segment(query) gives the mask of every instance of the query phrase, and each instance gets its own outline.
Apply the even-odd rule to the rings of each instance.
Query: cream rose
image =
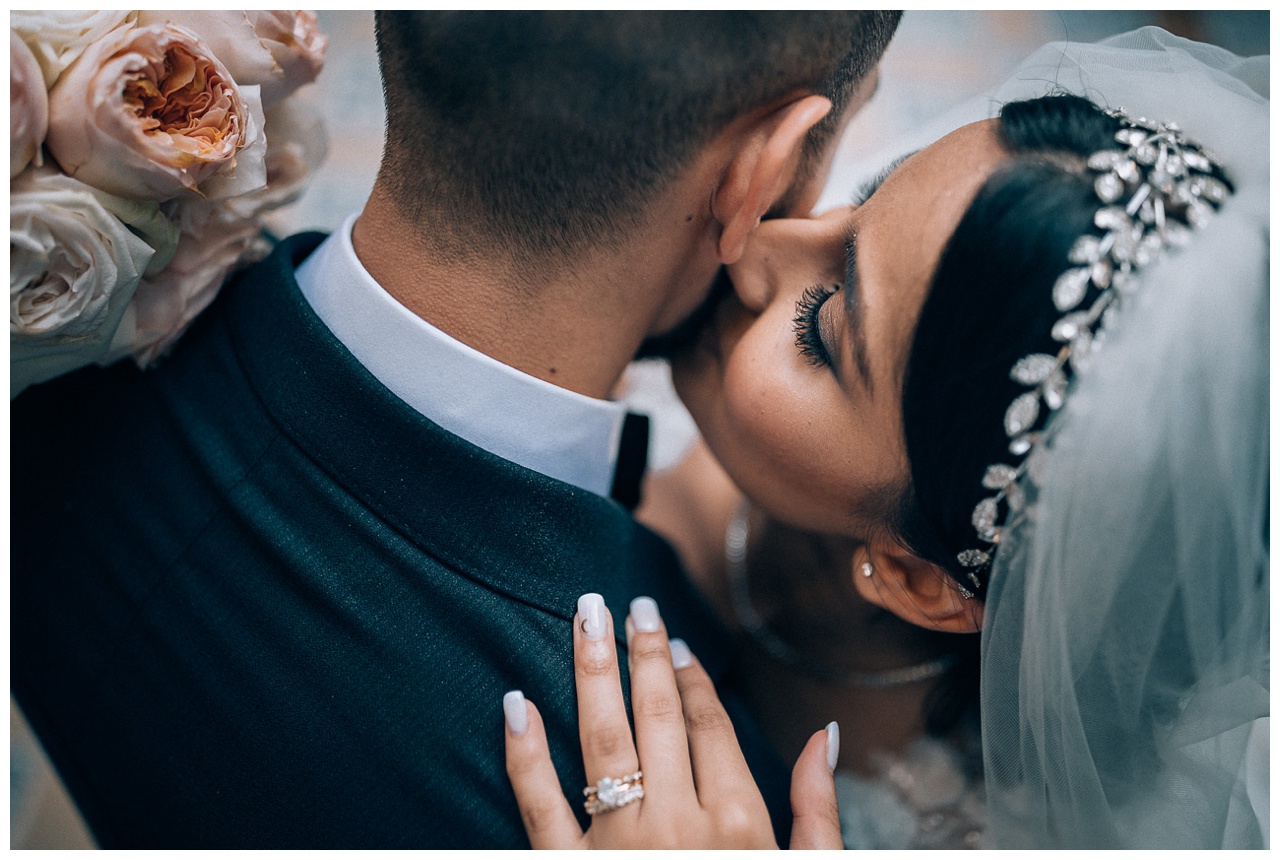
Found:
[[[315,80],[322,68],[328,38],[321,32],[314,12],[289,10],[207,11],[144,11],[136,12],[139,26],[173,22],[187,27],[200,36],[225,65],[239,86],[260,85],[264,108],[276,104],[300,87]]]
[[[158,206],[114,197],[48,168],[31,168],[11,183],[10,199],[11,347],[11,398],[28,386],[91,363],[105,355],[143,273],[157,273],[169,259],[177,242],[177,231],[161,214]]]
[[[10,11],[11,32],[16,32],[32,51],[42,70],[46,89],[52,86],[63,70],[78,58],[85,48],[128,20],[131,13],[127,11]]]
[[[257,221],[243,220],[226,208],[214,207],[204,213],[201,233],[182,233],[174,257],[159,274],[145,278],[139,283],[127,316],[121,325],[104,361],[108,362],[124,355],[132,355],[140,367],[149,367],[169,351],[199,313],[210,304],[231,271],[261,259],[270,249]]]
[[[41,164],[41,149],[48,127],[48,103],[46,89],[42,73],[35,57],[23,41],[11,30],[10,68],[11,72],[11,104],[10,109],[11,131],[10,155],[12,180],[30,163]]]
[[[239,87],[222,64],[194,33],[174,23],[136,28],[120,28],[89,46],[61,76],[49,95],[48,151],[67,174],[118,196],[141,200],[167,200],[189,191],[213,199],[246,193],[265,183],[263,119],[257,87]]]

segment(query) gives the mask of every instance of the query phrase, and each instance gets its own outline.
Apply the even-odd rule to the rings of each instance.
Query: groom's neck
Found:
[[[352,233],[356,254],[374,279],[404,306],[456,339],[512,367],[559,386],[592,397],[607,397],[646,336],[671,327],[695,306],[718,267],[707,239],[713,227],[702,219],[656,219],[662,227],[641,231],[622,244],[583,255],[571,264],[532,266],[495,254],[441,254],[420,239],[395,206],[375,189]]]

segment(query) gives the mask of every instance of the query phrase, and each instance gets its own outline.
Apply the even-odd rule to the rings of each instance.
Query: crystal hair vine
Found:
[[[973,510],[971,523],[984,547],[966,549],[956,555],[975,589],[983,586],[978,574],[989,566],[1003,534],[1001,503],[1007,517],[1015,518],[1025,509],[1025,493],[1018,483],[1025,473],[1036,487],[1042,482],[1045,459],[1042,431],[1034,429],[1041,416],[1059,410],[1067,400],[1069,376],[1082,374],[1121,302],[1137,288],[1137,271],[1152,262],[1165,247],[1186,245],[1192,231],[1205,225],[1232,190],[1212,173],[1222,165],[1211,153],[1183,137],[1177,125],[1129,117],[1121,108],[1105,112],[1123,124],[1114,136],[1120,147],[1094,152],[1086,162],[1094,177],[1093,188],[1102,205],[1092,219],[1101,236],[1090,231],[1077,238],[1067,255],[1071,266],[1053,283],[1052,298],[1056,309],[1063,314],[1051,328],[1051,339],[1061,344],[1056,353],[1033,353],[1018,360],[1009,373],[1012,380],[1030,389],[1016,397],[1005,412],[1003,423],[1010,454],[1021,462],[988,465],[980,483],[994,493],[982,499]],[[1081,307],[1093,287],[1098,295],[1087,308]],[[962,584],[959,591],[970,599],[975,594]]]

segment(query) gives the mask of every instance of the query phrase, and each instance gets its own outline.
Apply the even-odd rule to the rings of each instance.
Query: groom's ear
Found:
[[[798,168],[802,162],[809,131],[831,111],[832,103],[824,96],[810,95],[790,102],[751,123],[737,139],[737,144],[727,167],[713,193],[712,214],[722,227],[717,249],[721,264],[727,265],[735,262],[741,257],[748,238],[761,219],[786,193],[795,181]]]
[[[917,557],[890,539],[876,538],[854,554],[852,576],[859,594],[868,601],[917,626],[942,632],[971,633],[981,630],[984,611],[983,602],[964,598],[954,580],[940,567]]]

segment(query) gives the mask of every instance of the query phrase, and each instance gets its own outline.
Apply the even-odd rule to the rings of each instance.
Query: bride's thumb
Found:
[[[790,799],[794,818],[791,841],[791,849],[843,849],[833,773],[839,750],[839,728],[833,721],[825,729],[814,734],[808,741],[793,770]]]

